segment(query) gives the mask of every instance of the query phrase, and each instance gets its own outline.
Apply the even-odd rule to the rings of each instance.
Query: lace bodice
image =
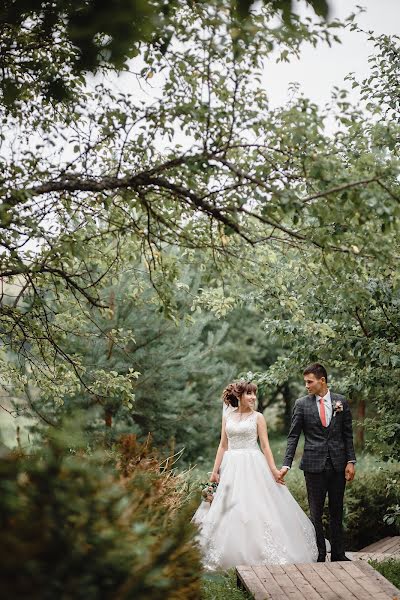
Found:
[[[228,439],[228,450],[243,449],[258,449],[257,438],[257,417],[258,413],[255,411],[248,415],[241,415],[236,412],[238,411],[233,411],[227,415],[225,428]]]

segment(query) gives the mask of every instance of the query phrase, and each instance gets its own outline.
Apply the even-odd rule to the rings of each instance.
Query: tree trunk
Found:
[[[112,424],[112,415],[111,411],[107,410],[105,412],[105,423],[106,427],[111,428]]]

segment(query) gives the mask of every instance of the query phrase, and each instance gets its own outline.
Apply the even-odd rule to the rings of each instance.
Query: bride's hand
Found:
[[[218,473],[215,473],[213,471],[210,477],[210,481],[211,483],[214,482],[219,483],[220,477]]]
[[[276,482],[282,485],[286,485],[284,481],[282,476],[282,472],[276,469],[273,471],[273,475],[274,477]]]

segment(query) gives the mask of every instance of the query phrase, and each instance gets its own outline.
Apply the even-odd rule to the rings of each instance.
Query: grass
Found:
[[[233,568],[225,573],[216,573],[204,574],[202,582],[202,600],[250,600],[251,596],[246,591],[242,590],[237,587],[236,576]]]
[[[389,559],[382,562],[373,561],[369,561],[369,564],[379,572],[395,586],[400,589],[400,560],[393,559]]]

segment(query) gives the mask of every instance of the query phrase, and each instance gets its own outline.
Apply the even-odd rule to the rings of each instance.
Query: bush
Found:
[[[1,571],[0,596],[4,598],[39,600],[93,600],[149,600],[197,600],[200,596],[200,578],[201,570],[198,550],[193,541],[195,530],[189,522],[193,507],[184,502],[184,491],[179,476],[164,468],[147,446],[140,448],[133,436],[128,436],[114,453],[89,455],[81,452],[71,453],[59,439],[52,438],[45,448],[31,456],[12,454],[3,457],[0,463],[0,506],[2,541],[0,548]]]
[[[344,507],[344,524],[346,549],[356,551],[386,536],[396,535],[397,529],[395,524],[388,524],[383,520],[389,506],[398,503],[398,492],[395,487],[390,485],[396,471],[396,467],[388,467],[384,470],[376,469],[368,472],[358,471],[355,480],[346,489]],[[306,488],[303,474],[296,469],[287,476],[286,481],[291,492],[305,512],[309,514]],[[328,508],[326,504],[324,511],[323,521],[327,529],[329,522]]]
[[[395,586],[400,589],[400,560],[393,559],[389,559],[381,562],[375,561],[368,561],[371,565]]]
[[[238,588],[237,586],[236,575],[233,568],[225,573],[211,574],[204,575],[202,585],[202,600],[250,600],[251,596],[246,591]]]
[[[387,524],[384,519],[388,506],[395,504],[398,499],[398,491],[394,487],[389,485],[394,477],[395,467],[385,469],[360,473],[351,485],[347,487],[345,498],[345,513],[344,520],[346,541],[348,549],[358,550],[387,536],[396,535],[397,529],[395,524]]]

